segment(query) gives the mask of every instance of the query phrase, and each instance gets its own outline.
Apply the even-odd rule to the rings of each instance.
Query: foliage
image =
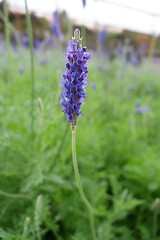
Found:
[[[123,67],[119,59],[109,62],[97,56],[92,53],[93,58],[89,66],[87,94],[86,104],[83,108],[84,116],[79,118],[77,130],[77,154],[82,181],[87,197],[94,207],[96,214],[96,227],[98,240],[156,240],[160,239],[160,233],[158,227],[160,223],[158,204],[153,206],[160,193],[159,187],[160,183],[160,167],[159,162],[160,146],[159,135],[160,129],[159,98],[160,94],[159,85],[159,71],[155,64],[148,62],[136,68],[129,65]],[[72,164],[71,147],[71,132],[70,127],[59,107],[61,72],[64,72],[64,61],[61,57],[65,54],[60,50],[54,49],[47,52],[37,51],[35,55],[35,104],[34,108],[35,136],[31,140],[30,118],[31,90],[30,81],[29,54],[27,50],[21,50],[21,56],[17,53],[12,53],[10,57],[9,74],[8,82],[4,82],[4,71],[2,67],[0,71],[0,154],[0,227],[0,239],[9,240],[33,240],[37,239],[78,240],[90,240],[91,233],[88,224],[88,216],[79,195],[76,187]],[[137,99],[141,99],[141,104],[150,108],[150,112],[145,115],[134,115],[135,103]],[[42,67],[39,61],[43,58],[49,63]],[[24,73],[20,74],[18,70],[20,65],[24,65]],[[134,84],[135,90],[131,92],[128,88],[130,84]],[[123,71],[124,78],[120,79],[119,70]],[[103,71],[98,71],[98,65],[103,65]],[[145,90],[149,86],[152,91],[148,94]],[[92,82],[96,83],[96,87],[92,88]],[[0,60],[1,66],[3,61],[2,56]]]

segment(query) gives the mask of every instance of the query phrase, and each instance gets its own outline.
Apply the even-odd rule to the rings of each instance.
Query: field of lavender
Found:
[[[31,78],[29,50],[21,48],[17,51],[10,50],[7,64],[4,65],[4,55],[2,47],[0,62],[1,66],[0,73],[0,166],[0,239],[11,240],[20,240],[24,239],[31,240],[39,239],[50,240],[92,240],[87,210],[78,194],[72,163],[71,132],[70,124],[66,121],[59,105],[61,84],[61,73],[65,71],[65,60],[63,56],[66,50],[59,50],[55,47],[49,50],[40,49],[34,52],[34,61],[35,89],[33,97]],[[88,50],[92,56],[88,66],[88,85],[86,89],[87,98],[82,108],[84,115],[79,117],[77,127],[77,155],[81,179],[86,196],[95,210],[95,227],[98,240],[156,240],[160,239],[159,199],[160,171],[159,157],[160,153],[160,143],[159,136],[160,128],[159,99],[160,95],[159,82],[160,71],[158,62],[145,59],[140,65],[134,66],[124,61],[122,54],[111,61],[94,52]]]

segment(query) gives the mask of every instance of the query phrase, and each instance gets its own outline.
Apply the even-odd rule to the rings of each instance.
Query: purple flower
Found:
[[[55,11],[53,14],[54,19],[52,23],[51,24],[51,30],[54,35],[59,39],[62,39],[63,38],[63,34],[61,30],[59,16],[58,11]]]
[[[147,45],[148,44],[144,43],[140,46],[140,53],[141,55],[145,55],[147,49]]]
[[[86,0],[82,0],[83,8],[85,8],[86,4]]]
[[[92,88],[95,89],[96,89],[97,84],[95,83],[97,82],[92,82],[91,85]]]
[[[17,46],[18,45],[12,44],[12,48],[14,52],[14,53],[18,53],[19,51],[19,50]]]
[[[34,48],[37,49],[39,48],[40,44],[40,40],[34,40],[33,43]]]
[[[141,102],[141,100],[139,99],[135,102],[135,106],[138,107],[140,106]]]
[[[134,85],[130,85],[129,88],[130,91],[134,91],[135,90],[135,86]]]
[[[133,66],[137,66],[139,63],[139,58],[137,53],[132,53],[131,58],[131,60],[130,61]]]
[[[22,65],[19,69],[19,73],[22,74],[24,73],[24,67]]]
[[[99,44],[103,44],[105,42],[107,35],[107,30],[106,29],[102,29],[99,33],[97,41]]]
[[[47,64],[47,60],[45,59],[41,59],[40,62],[41,65],[44,66]]]
[[[145,114],[149,112],[149,108],[144,106],[145,107],[140,107],[136,109],[135,109],[134,113],[137,114]]]
[[[154,65],[155,64],[159,64],[160,63],[160,59],[158,57],[154,57],[153,60]]]
[[[104,69],[100,64],[98,67],[98,71],[101,72],[105,71],[104,70]]]
[[[24,47],[28,47],[29,45],[29,39],[27,35],[24,35],[22,38],[21,42]]]
[[[63,79],[61,83],[63,91],[64,90],[61,94],[60,107],[64,107],[63,108],[62,112],[67,115],[66,121],[67,120],[71,123],[73,128],[76,126],[77,119],[79,115],[82,115],[81,108],[81,104],[85,104],[84,100],[86,97],[85,91],[85,87],[86,87],[88,82],[87,77],[88,70],[87,67],[87,62],[91,57],[91,55],[86,51],[87,49],[86,47],[82,47],[81,44],[82,39],[80,37],[80,32],[77,28],[74,33],[74,38],[71,39],[74,39],[69,41],[69,45],[67,49],[67,54],[63,57],[67,57],[67,62],[65,66],[66,68],[66,72],[61,75]]]
[[[41,48],[45,48],[49,46],[51,46],[53,49],[54,45],[53,38],[54,37],[50,36],[49,37],[41,42],[40,46]]]
[[[146,94],[152,93],[151,92],[151,88],[149,87],[148,86],[145,90]]]
[[[115,50],[116,54],[121,55],[123,51],[123,47],[120,45],[118,45]]]
[[[29,46],[29,40],[28,35],[24,35],[21,40],[21,44],[25,47],[28,48]],[[33,40],[33,47],[36,49],[38,49],[40,45],[40,40]]]

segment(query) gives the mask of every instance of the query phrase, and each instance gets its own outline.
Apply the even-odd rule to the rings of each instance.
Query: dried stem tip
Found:
[[[80,37],[80,30],[79,29],[75,29],[74,33],[74,37],[72,37],[72,40],[78,42],[78,48],[81,49],[82,47],[82,39],[84,39]]]

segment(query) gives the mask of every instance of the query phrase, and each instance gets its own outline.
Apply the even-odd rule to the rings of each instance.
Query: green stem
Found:
[[[158,206],[155,210],[153,217],[153,238],[156,238],[157,232],[157,227],[158,213],[158,209],[159,211]]]
[[[8,8],[7,2],[8,1],[4,0],[4,13],[5,19],[4,17],[5,29],[5,37],[7,49],[9,49],[10,43],[9,28],[8,27],[9,23]]]
[[[29,41],[30,53],[31,69],[31,139],[33,139],[34,135],[34,102],[35,88],[34,71],[34,66],[33,49],[33,39],[32,28],[31,19],[28,11],[27,0],[25,0],[26,17],[28,31]]]
[[[8,1],[4,0],[4,7],[3,5],[4,13],[4,22],[5,34],[6,50],[5,69],[6,70],[5,73],[5,79],[7,82],[8,78],[8,74],[9,60],[10,42],[10,37],[8,25],[9,25],[8,7],[7,2]]]
[[[82,200],[86,206],[89,212],[90,222],[91,226],[92,236],[93,240],[96,240],[95,226],[94,219],[93,209],[92,208],[84,193],[83,187],[81,182],[80,177],[78,166],[77,158],[76,153],[76,141],[75,137],[76,131],[72,131],[72,149],[73,163],[75,175],[76,180],[79,192]]]
[[[11,22],[10,24],[7,18],[6,26],[7,24],[7,28],[9,28],[9,30],[5,31],[5,35],[6,33],[7,37],[8,38],[4,37],[8,40],[6,41],[10,48],[10,42],[9,31],[13,32],[14,34],[15,32],[15,36],[18,46],[21,47],[21,43],[18,31],[17,30],[13,25]],[[1,9],[0,12],[0,18],[5,24],[5,19],[6,19],[5,15]],[[7,12],[7,16],[8,18],[8,13]],[[5,9],[4,13],[6,11]]]
[[[149,54],[149,58],[152,59],[152,57],[153,57],[155,52],[156,42],[157,39],[155,34],[153,32],[151,43]]]
[[[35,217],[35,223],[36,231],[37,239],[40,240],[41,240],[40,225],[40,217],[42,209],[42,195],[39,195],[36,202]]]
[[[30,200],[32,200],[32,198],[30,196],[21,194],[14,194],[5,192],[1,190],[0,191],[0,195],[2,195],[6,197],[18,199],[16,198],[22,198]]]

